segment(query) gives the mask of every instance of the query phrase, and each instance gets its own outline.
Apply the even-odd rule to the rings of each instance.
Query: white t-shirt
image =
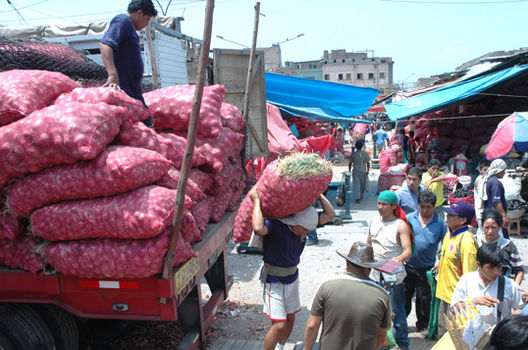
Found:
[[[465,301],[467,296],[474,298],[487,295],[498,298],[498,278],[493,281],[486,286],[484,286],[479,275],[479,270],[462,275],[456,286],[451,299],[451,307],[460,302]],[[500,306],[502,309],[502,320],[511,315],[512,310],[523,308],[522,295],[516,282],[506,277],[504,289],[504,298],[502,303],[491,308],[486,306],[476,305],[481,315],[482,321],[493,327],[497,322],[497,311]]]
[[[474,190],[474,195],[475,201],[474,199],[475,216],[479,221],[482,217],[483,205],[482,207],[483,202],[480,200],[479,196],[478,185],[482,179],[482,175],[479,175],[476,179],[474,183],[475,183]]]

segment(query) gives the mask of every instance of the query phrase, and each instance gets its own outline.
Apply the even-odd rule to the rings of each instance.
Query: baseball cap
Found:
[[[444,210],[448,215],[464,217],[468,220],[468,223],[472,220],[475,215],[475,210],[473,206],[469,203],[465,201],[459,201],[455,203],[454,203],[449,207],[444,207]]]

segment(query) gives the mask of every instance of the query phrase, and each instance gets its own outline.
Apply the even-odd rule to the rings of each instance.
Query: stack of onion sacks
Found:
[[[332,164],[324,160],[318,154],[295,153],[274,161],[266,167],[256,186],[261,202],[264,218],[282,218],[296,213],[315,202],[320,195],[326,190],[332,178]],[[253,203],[247,195],[240,207],[235,221],[234,236],[235,242],[249,241],[252,231],[252,223]]]

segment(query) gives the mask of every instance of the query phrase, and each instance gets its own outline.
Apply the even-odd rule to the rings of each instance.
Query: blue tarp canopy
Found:
[[[356,122],[371,123],[365,120],[352,118],[365,112],[370,108],[379,91],[372,88],[364,88],[348,85],[289,76],[271,73],[265,73],[266,87],[266,96],[267,102],[275,105],[288,115],[292,115],[310,119],[320,120],[334,122]]]
[[[408,117],[445,108],[455,103],[461,104],[464,100],[472,97],[500,83],[508,80],[524,72],[528,69],[528,65],[523,65],[519,66],[515,66],[490,74],[454,84],[392,103],[385,105],[386,112],[390,120],[397,120]]]

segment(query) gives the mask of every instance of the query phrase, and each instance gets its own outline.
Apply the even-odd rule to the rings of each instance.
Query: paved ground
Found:
[[[336,250],[347,252],[353,242],[366,240],[369,221],[374,215],[378,215],[376,207],[377,197],[376,193],[378,170],[371,170],[370,179],[370,191],[360,204],[353,203],[351,207],[352,220],[346,220],[342,226],[334,226],[328,225],[318,230],[320,244],[315,246],[307,246],[304,250],[299,268],[300,272],[300,293],[302,309],[297,316],[296,322],[286,349],[293,349],[295,343],[304,340],[304,329],[313,298],[320,284],[330,276],[345,270],[345,260],[336,254]],[[245,255],[237,254],[235,244],[230,244],[227,249],[228,272],[234,276],[234,284],[229,293],[228,300],[223,304],[210,328],[208,338],[208,348],[215,350],[228,348],[227,344],[237,340],[237,344],[246,344],[243,349],[261,349],[264,337],[270,325],[270,321],[262,313],[262,289],[258,276],[262,262],[261,255]],[[414,326],[416,318],[413,310],[408,319],[411,344],[410,348],[424,350],[430,349],[434,345],[434,341],[423,339]],[[522,256],[528,257],[528,239],[514,236],[513,240],[517,246]],[[334,181],[339,181],[344,167],[336,166],[334,170]]]
[[[313,298],[320,284],[330,276],[345,270],[345,260],[336,254],[336,250],[348,251],[353,242],[360,240],[365,242],[368,231],[368,224],[371,218],[377,214],[376,205],[377,197],[375,193],[376,186],[377,172],[373,171],[370,176],[371,184],[371,190],[360,204],[353,203],[351,209],[352,220],[345,221],[343,225],[339,226],[328,225],[318,230],[320,244],[313,246],[307,246],[304,250],[299,268],[300,274],[300,292],[302,309],[297,318],[290,340],[290,349],[296,342],[304,340],[304,329]],[[210,341],[213,345],[210,349],[221,349],[215,346],[216,341],[219,345],[225,342],[224,338],[262,340],[270,325],[269,320],[261,314],[262,308],[262,289],[258,276],[262,261],[261,256],[255,255],[241,255],[236,253],[235,245],[231,244],[228,248],[227,260],[229,273],[233,274],[235,283],[231,289],[227,300],[212,325],[210,331]],[[415,349],[429,349],[434,343],[428,340],[421,339],[417,333],[410,333],[411,343]],[[409,318],[409,324],[414,325],[415,319],[412,314]]]

